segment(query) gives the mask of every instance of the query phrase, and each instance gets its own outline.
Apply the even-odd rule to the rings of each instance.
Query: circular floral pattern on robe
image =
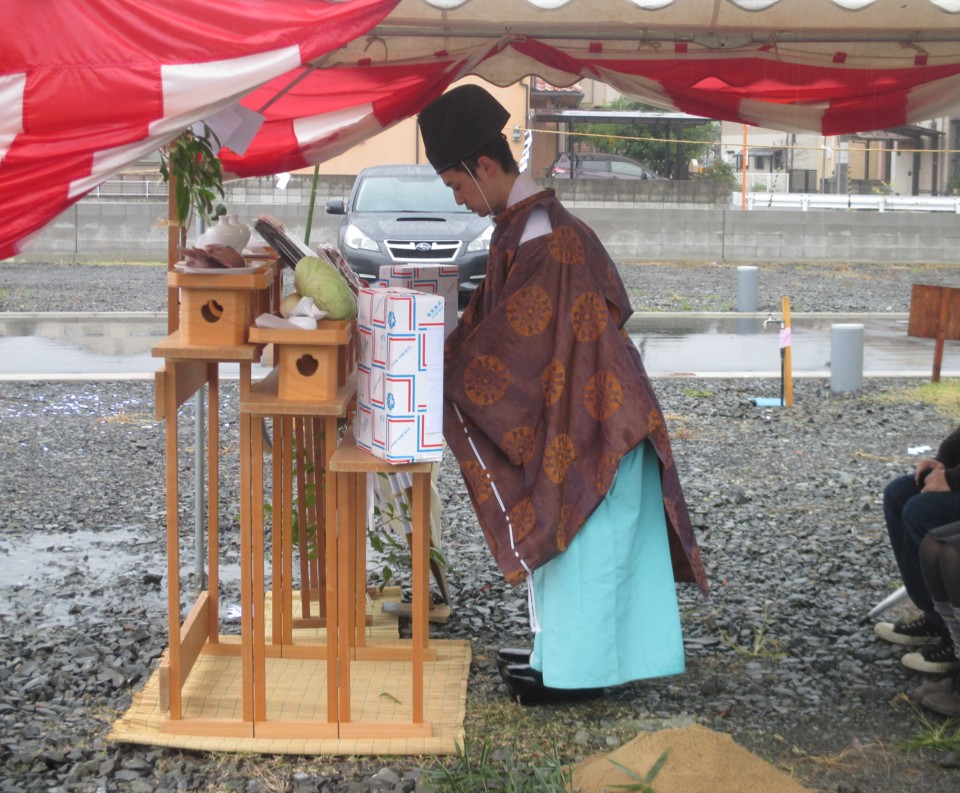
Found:
[[[587,292],[576,299],[571,310],[571,322],[577,340],[581,342],[591,342],[597,339],[606,328],[609,318],[606,303],[600,295],[594,292]]]
[[[558,484],[564,480],[569,467],[576,457],[576,449],[573,441],[570,436],[565,433],[561,433],[551,440],[544,453],[543,462],[543,468],[548,478],[553,482]]]
[[[508,321],[512,329],[520,335],[529,337],[542,333],[551,321],[553,314],[553,307],[549,295],[546,290],[538,286],[532,286],[519,289],[508,299],[506,307]]]
[[[616,472],[622,456],[618,453],[614,452],[606,452],[600,460],[597,472],[595,483],[598,490],[602,494],[606,494],[612,484]]]
[[[585,261],[585,252],[581,241],[574,229],[568,226],[562,225],[554,228],[553,233],[548,236],[548,248],[553,258],[563,265],[582,265]]]
[[[509,512],[508,516],[513,528],[514,543],[518,543],[524,539],[533,529],[535,525],[536,515],[530,498],[525,498],[513,507]]]
[[[567,549],[577,530],[582,526],[584,519],[581,512],[577,509],[575,505],[567,504],[561,508],[556,538],[557,546],[561,552]]]
[[[490,481],[489,473],[476,461],[468,460],[462,464],[461,469],[465,478],[469,484],[476,500],[478,504],[482,504],[488,500],[492,494],[492,488]]]
[[[541,376],[541,385],[546,407],[555,404],[562,396],[565,386],[566,370],[564,366],[558,359],[554,358],[547,365],[544,369]]]
[[[493,404],[501,399],[505,394],[510,382],[510,373],[503,361],[495,356],[483,355],[475,358],[469,363],[465,369],[463,377],[463,386],[467,397],[477,405],[484,406]]]
[[[661,449],[669,448],[669,438],[666,424],[661,412],[655,407],[651,407],[648,417],[647,428],[648,436],[655,445]],[[672,456],[668,456],[664,466],[666,468],[671,467],[673,462]]]
[[[611,417],[621,406],[623,399],[623,393],[621,384],[616,376],[608,371],[602,371],[592,377],[588,380],[583,393],[583,402],[588,413],[596,419],[602,421]]]
[[[506,432],[501,439],[500,446],[514,465],[522,465],[528,462],[534,446],[534,431],[532,427],[526,426],[517,426]]]

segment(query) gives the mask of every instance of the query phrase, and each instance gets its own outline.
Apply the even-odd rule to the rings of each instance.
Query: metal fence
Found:
[[[101,183],[84,197],[84,200],[131,200],[138,199],[153,200],[166,199],[169,194],[169,185],[162,180],[158,171],[124,172]],[[280,182],[273,176],[224,182],[225,202],[234,202],[247,199],[251,190],[258,195],[275,193],[293,195],[299,191],[310,190],[312,183],[312,175],[294,174],[280,188]]]
[[[153,199],[169,196],[169,185],[160,178],[159,174],[144,175],[125,175],[106,180],[87,194],[86,198],[103,199],[118,198],[127,199],[136,198]]]
[[[882,212],[893,211],[947,212],[960,214],[960,196],[907,196],[840,194],[798,193],[768,193],[760,192],[746,194],[746,210],[775,209],[799,210],[804,211],[821,209],[842,210],[861,210]],[[731,206],[738,209],[744,204],[741,192],[731,192]]]

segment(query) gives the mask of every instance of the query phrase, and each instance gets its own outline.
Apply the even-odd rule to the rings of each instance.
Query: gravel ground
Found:
[[[489,556],[452,460],[444,460],[441,478],[444,538],[454,605],[452,620],[433,634],[472,641],[473,655],[467,706],[467,735],[503,747],[555,740],[564,762],[618,746],[640,731],[695,722],[733,736],[737,742],[797,776],[811,788],[840,793],[960,790],[960,756],[943,751],[906,749],[905,742],[943,721],[924,713],[909,692],[925,678],[902,667],[898,649],[876,640],[864,615],[899,584],[881,521],[880,494],[885,483],[911,466],[907,446],[936,443],[955,425],[955,416],[934,410],[914,393],[919,381],[867,379],[860,393],[832,394],[827,380],[798,379],[792,409],[757,409],[748,397],[778,393],[774,380],[656,380],[713,590],[706,600],[690,585],[679,586],[688,668],[683,676],[632,683],[582,705],[524,708],[510,703],[492,660],[496,647],[527,643],[525,591],[507,588]],[[428,758],[272,757],[203,754],[106,742],[108,730],[152,672],[165,645],[164,426],[153,419],[153,386],[150,382],[4,383],[0,383],[0,424],[5,454],[0,483],[0,791],[410,791]],[[163,311],[167,307],[162,267],[0,264],[0,311]],[[787,293],[796,312],[907,311],[911,282],[956,284],[956,268],[777,264],[760,267],[760,311],[775,308]],[[638,310],[726,310],[736,303],[736,267],[657,264],[621,267]],[[194,592],[191,510],[192,400],[181,412],[183,590]],[[226,563],[236,559],[237,428],[224,426],[222,509]],[[237,415],[236,386],[224,385],[223,416]]]

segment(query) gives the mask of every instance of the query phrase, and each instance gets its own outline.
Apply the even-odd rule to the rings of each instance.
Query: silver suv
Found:
[[[493,225],[488,218],[481,218],[455,202],[452,192],[429,165],[386,165],[366,167],[358,174],[346,203],[339,199],[328,201],[325,206],[327,214],[341,216],[339,230],[339,249],[347,262],[363,281],[376,281],[382,265],[409,264],[434,264],[455,265],[459,268],[461,302],[467,300],[485,276]]]
[[[571,173],[570,161],[571,153],[562,153],[547,171],[545,176],[556,178],[613,179],[642,179],[659,180],[663,178],[647,166],[629,158],[616,155],[600,153],[573,153],[574,169]]]

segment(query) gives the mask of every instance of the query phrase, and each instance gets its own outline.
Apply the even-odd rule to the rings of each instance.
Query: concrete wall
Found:
[[[729,192],[710,183],[665,181],[634,183],[610,181],[557,180],[551,183],[567,206],[594,228],[616,260],[762,261],[828,261],[926,263],[960,263],[960,217],[952,213],[759,210],[745,211],[729,208]],[[166,257],[166,203],[85,199],[64,213],[38,235],[29,249],[16,258],[27,260],[128,261],[164,261]],[[273,179],[245,180],[231,188],[226,205],[249,225],[257,214],[274,215],[299,237],[304,238],[311,180],[292,181],[287,190],[276,190]],[[325,214],[324,205],[329,198],[347,198],[353,177],[325,177],[318,187],[310,242],[336,242],[338,217]]]

